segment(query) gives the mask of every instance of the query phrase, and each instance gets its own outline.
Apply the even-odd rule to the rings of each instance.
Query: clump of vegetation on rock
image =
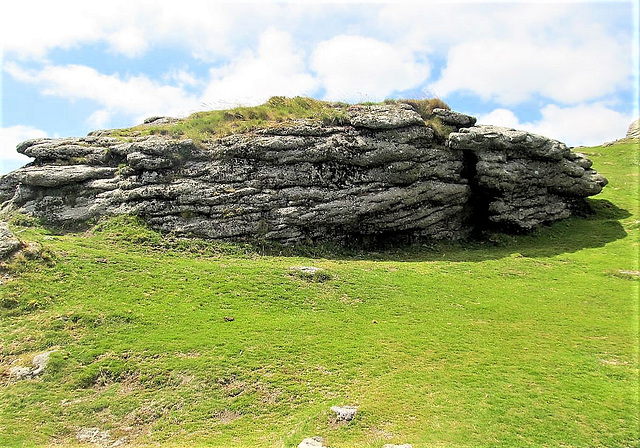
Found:
[[[176,138],[190,138],[197,143],[233,134],[246,132],[280,123],[302,119],[309,120],[315,120],[324,124],[340,124],[345,121],[347,104],[322,101],[303,97],[288,98],[280,96],[273,96],[265,103],[261,105],[250,107],[243,106],[225,110],[217,110],[197,112],[184,119],[162,124],[141,125],[131,128],[113,131],[113,135],[123,137],[146,135],[164,135]]]
[[[111,131],[113,136],[125,138],[148,135],[162,135],[174,138],[189,138],[198,143],[234,134],[247,132],[257,129],[299,120],[310,120],[326,125],[339,125],[347,123],[346,110],[350,104],[338,102],[328,102],[300,96],[289,98],[281,96],[273,96],[266,103],[256,106],[241,106],[229,109],[197,112],[184,119],[164,121],[159,120],[129,128]],[[427,125],[445,138],[453,129],[446,126],[432,111],[437,108],[450,110],[449,106],[439,98],[421,99],[387,99],[381,104],[408,104],[421,115]],[[367,103],[364,105],[373,105],[382,103]]]

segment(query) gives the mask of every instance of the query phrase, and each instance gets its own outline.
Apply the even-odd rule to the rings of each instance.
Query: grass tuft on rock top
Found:
[[[346,123],[346,109],[349,105],[345,103],[328,102],[304,97],[289,98],[275,95],[262,105],[247,107],[237,107],[225,110],[214,110],[195,113],[186,118],[170,123],[155,125],[153,123],[124,129],[112,130],[111,135],[123,138],[148,135],[161,135],[173,138],[189,138],[199,144],[213,139],[275,125],[302,119],[315,121],[327,125],[340,125]],[[366,103],[371,105],[404,103],[412,106],[436,132],[442,132],[442,122],[432,114],[433,108],[450,108],[441,100],[436,98],[421,100],[406,99],[398,100],[386,100],[382,103]]]
[[[303,97],[288,98],[279,96],[269,98],[267,102],[261,105],[249,107],[237,107],[225,110],[215,110],[195,113],[186,118],[173,123],[157,125],[142,125],[127,129],[113,130],[112,135],[120,137],[127,137],[145,135],[164,135],[175,138],[191,138],[194,142],[199,143],[233,134],[247,132],[252,130],[298,119],[316,120],[324,124],[340,124],[344,120],[347,104],[327,102]]]
[[[639,446],[638,405],[638,258],[640,227],[637,143],[582,149],[611,183],[590,204],[595,213],[585,218],[572,218],[525,235],[487,234],[487,242],[445,243],[371,251],[330,248],[283,248],[179,239],[152,231],[136,218],[120,217],[98,224],[90,233],[57,235],[21,216],[10,225],[21,240],[39,244],[46,261],[37,256],[17,258],[0,266],[0,447],[77,446],[76,433],[89,427],[109,432],[112,443],[125,436],[131,446],[296,447],[303,438],[320,435],[331,448],[350,447],[379,448],[387,443],[411,443],[415,448],[520,446],[625,447]],[[8,374],[11,366],[28,365],[34,355],[56,349],[43,377],[17,381]],[[329,407],[336,405],[358,405],[358,416],[349,424],[335,424]],[[293,265],[323,268],[322,282],[292,275]]]

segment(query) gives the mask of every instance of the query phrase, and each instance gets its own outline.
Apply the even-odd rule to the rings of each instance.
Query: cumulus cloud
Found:
[[[47,137],[46,132],[30,126],[17,125],[9,127],[0,127],[0,175],[6,173],[23,165],[31,161],[32,159],[16,152],[16,146],[21,142],[28,139]]]
[[[312,66],[325,90],[325,99],[345,101],[380,100],[394,92],[416,87],[429,76],[430,68],[427,63],[418,63],[411,52],[376,39],[349,35],[341,35],[318,44],[312,56]]]
[[[440,79],[429,87],[444,97],[453,92],[459,91],[472,93],[486,100],[491,99],[505,105],[513,105],[529,100],[536,94],[565,104],[575,104],[600,98],[627,86],[631,75],[630,65],[625,64],[624,48],[607,39],[578,46],[558,44],[552,45],[543,45],[513,41],[488,40],[467,42],[453,47],[449,53],[447,64]]]
[[[7,63],[4,69],[16,80],[37,85],[42,94],[61,97],[71,100],[83,99],[95,101],[102,109],[89,118],[93,124],[107,125],[109,116],[116,114],[123,114],[139,121],[147,116],[161,114],[182,116],[198,108],[200,102],[193,96],[188,94],[180,87],[161,84],[142,75],[123,77],[117,74],[105,75],[90,67],[81,65],[47,66],[40,70],[25,70],[15,63]]]
[[[603,103],[593,103],[566,107],[562,107],[553,104],[545,106],[541,111],[541,117],[538,121],[526,122],[521,122],[511,110],[505,109],[497,109],[487,114],[478,117],[478,123],[489,124],[525,130],[550,137],[564,142],[571,146],[593,146],[624,137],[629,124],[633,119],[632,115],[622,113],[612,109]]]
[[[484,114],[478,117],[478,124],[488,124],[498,126],[513,128],[521,128],[522,126],[518,118],[514,112],[508,109],[499,108],[489,112],[491,113]]]
[[[123,115],[139,122],[144,118],[154,115],[183,116],[203,108],[223,108],[238,105],[253,105],[262,103],[274,95],[292,96],[309,95],[318,89],[318,80],[307,71],[304,52],[298,51],[291,34],[274,29],[270,29],[261,34],[256,51],[247,49],[225,65],[211,69],[207,79],[201,79],[184,69],[174,69],[164,74],[161,82],[142,75],[105,74],[85,65],[48,65],[36,70],[26,69],[16,62],[5,62],[4,71],[18,81],[36,86],[41,94],[73,100],[93,100],[99,107],[87,118],[87,123],[94,128],[108,127],[110,120],[117,115]],[[186,87],[198,89],[201,93],[188,93]]]
[[[534,2],[523,0],[485,1],[457,0],[445,1],[436,1],[389,3],[382,6],[377,15],[377,25],[396,41],[411,49],[439,53],[446,53],[449,47],[465,42],[481,39],[493,38],[525,41],[557,38],[566,33],[568,25],[575,21],[583,24],[587,24],[581,7],[563,2]]]
[[[315,91],[318,85],[314,77],[307,73],[303,53],[296,49],[291,34],[274,29],[266,30],[260,37],[257,52],[247,50],[224,67],[211,69],[209,84],[201,98],[201,102],[212,108],[218,108],[236,105],[253,105],[263,103],[271,96],[278,95],[285,96],[308,95]]]
[[[456,1],[418,4],[387,4],[378,11],[377,25],[392,39],[406,48],[425,53],[444,61],[445,65],[437,80],[429,84],[429,90],[442,97],[457,93],[466,93],[484,100],[492,100],[506,106],[513,106],[531,99],[543,97],[557,103],[568,105],[600,100],[608,95],[633,85],[632,72],[638,68],[633,59],[632,7],[621,3],[614,6],[599,3],[559,2],[531,2],[485,3]]]
[[[249,34],[264,21],[280,15],[283,5],[265,3],[261,5],[226,2],[213,2],[206,0],[183,0],[179,2],[167,0],[112,0],[98,4],[82,0],[61,0],[53,1],[26,0],[18,2],[9,2],[3,5],[3,13],[0,17],[0,38],[5,54],[23,59],[44,59],[53,48],[69,49],[92,44],[104,44],[113,52],[129,57],[138,57],[152,47],[161,45],[184,49],[197,59],[212,60],[218,55],[231,55]]]

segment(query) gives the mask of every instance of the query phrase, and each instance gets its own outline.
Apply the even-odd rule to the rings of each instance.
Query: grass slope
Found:
[[[86,234],[55,235],[24,220],[14,219],[13,228],[23,240],[38,242],[43,248],[34,259],[20,258],[7,267],[0,291],[0,446],[21,447],[56,445],[76,446],[76,430],[91,427],[109,430],[113,440],[126,436],[132,446],[295,447],[303,438],[320,434],[331,447],[380,447],[386,443],[411,443],[415,448],[508,446],[621,447],[638,446],[638,239],[640,223],[638,204],[638,146],[631,143],[585,149],[611,184],[591,203],[596,213],[585,219],[571,219],[520,237],[493,235],[488,243],[440,244],[370,253],[323,249],[282,253],[229,244],[171,240],[126,219],[111,220]],[[7,369],[51,348],[59,349],[43,377],[20,381],[10,380]],[[331,405],[359,405],[357,417],[346,426],[331,422]],[[326,269],[327,277],[292,276],[290,266],[313,265]]]

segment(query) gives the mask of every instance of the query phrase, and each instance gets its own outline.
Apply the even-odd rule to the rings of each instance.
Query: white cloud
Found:
[[[487,114],[481,115],[478,119],[478,124],[488,124],[498,126],[513,128],[518,128],[522,126],[518,118],[513,111],[502,108],[498,108]]]
[[[453,47],[449,53],[447,64],[440,79],[429,87],[438,94],[445,97],[455,91],[471,92],[485,100],[491,99],[505,105],[514,105],[529,100],[537,94],[563,104],[575,104],[604,97],[628,86],[631,74],[630,65],[625,63],[624,48],[611,40],[604,39],[575,46],[558,43],[551,45],[542,45],[512,41],[487,40],[467,42]]]
[[[553,104],[545,106],[541,111],[541,118],[537,121],[521,123],[513,112],[507,109],[497,109],[485,115],[478,117],[478,123],[509,127],[524,130],[553,138],[564,142],[572,146],[592,146],[622,138],[626,135],[626,131],[629,125],[634,118],[630,115],[621,113],[612,109],[601,103],[584,104],[568,107],[561,107]]]
[[[416,87],[429,77],[430,67],[425,63],[418,63],[411,52],[379,40],[358,36],[341,35],[318,44],[312,56],[312,66],[326,91],[325,99],[345,101],[361,100],[380,100],[394,92]]]
[[[107,110],[100,109],[95,111],[88,117],[86,121],[89,126],[93,129],[103,129],[109,127],[109,123],[113,115]]]
[[[558,2],[524,1],[504,3],[455,1],[418,4],[386,4],[378,13],[378,27],[388,38],[409,49],[422,52],[445,60],[445,67],[437,80],[429,85],[429,89],[442,98],[456,92],[467,93],[510,106],[541,96],[558,103],[573,104],[603,99],[610,94],[633,85],[632,72],[637,70],[637,62],[633,62],[632,9],[630,2],[625,16],[625,4],[619,3],[610,9],[601,2]]]
[[[318,85],[314,77],[307,73],[303,53],[296,49],[291,34],[273,29],[264,32],[260,37],[258,49],[256,53],[247,50],[227,65],[220,68],[212,69],[210,73],[211,77],[209,84],[201,98],[201,102],[208,107],[216,108],[227,107],[240,104],[245,105],[253,105],[262,103],[272,96],[277,95],[287,96],[308,95],[317,89]]]
[[[91,2],[63,0],[59,2],[35,1],[8,2],[3,5],[3,13],[0,19],[0,39],[4,53],[13,53],[21,57],[44,57],[48,50],[54,48],[70,48],[81,42],[92,43],[100,37],[102,27],[98,26],[99,19],[93,10],[95,6]]]
[[[33,160],[25,155],[19,154],[16,150],[16,146],[23,141],[29,139],[47,137],[46,132],[29,126],[18,125],[9,127],[0,127],[0,175],[8,172]]]
[[[191,73],[186,69],[173,69],[162,76],[163,81],[176,84],[181,87],[186,86],[195,86],[203,84],[203,80],[198,79],[195,75]]]
[[[186,93],[182,88],[158,83],[142,75],[123,78],[119,74],[105,75],[90,67],[79,65],[47,66],[40,70],[25,70],[14,63],[7,63],[4,68],[11,76],[20,81],[33,84],[39,87],[42,94],[61,97],[71,100],[85,99],[95,101],[102,108],[88,119],[92,122],[104,126],[108,123],[107,118],[115,114],[123,114],[139,121],[151,115],[168,115],[183,116],[197,109],[199,104],[197,98]]]
[[[156,115],[184,116],[202,108],[203,103],[207,108],[223,108],[241,104],[252,105],[261,103],[274,95],[290,96],[311,94],[318,89],[318,82],[307,70],[303,53],[296,48],[292,36],[286,32],[270,29],[261,34],[256,52],[246,50],[225,66],[210,70],[210,79],[202,80],[185,70],[173,70],[162,76],[163,82],[159,82],[142,75],[124,77],[116,73],[107,75],[85,65],[49,65],[37,70],[27,70],[14,62],[4,63],[4,71],[17,80],[37,86],[41,94],[60,97],[70,100],[90,100],[96,102],[99,108],[88,117],[87,122],[92,128],[107,128],[111,118],[118,115],[124,115],[138,122],[149,116]],[[203,88],[201,95],[186,92],[185,86]]]
[[[432,51],[446,53],[450,46],[474,40],[492,38],[527,41],[532,40],[552,40],[567,34],[568,27],[575,22],[589,26],[593,25],[585,16],[583,7],[553,0],[545,2],[538,0],[477,1],[424,1],[419,4],[403,2],[384,4],[378,12],[377,25],[389,35],[410,48],[428,48]],[[584,33],[578,33],[578,39],[584,38]]]
[[[195,57],[209,61],[219,55],[232,55],[243,42],[246,36],[272,18],[280,16],[284,5],[264,3],[259,5],[201,0],[182,0],[178,2],[171,0],[114,0],[99,3],[82,0],[25,0],[3,4],[3,13],[0,17],[0,40],[5,54],[24,59],[44,59],[53,48],[69,49],[92,44],[106,44],[111,51],[130,57],[138,57],[150,48],[160,45],[185,49]]]
[[[106,37],[113,50],[126,56],[131,58],[142,55],[147,50],[149,43],[142,30],[133,26],[127,26],[129,27],[118,30]]]

